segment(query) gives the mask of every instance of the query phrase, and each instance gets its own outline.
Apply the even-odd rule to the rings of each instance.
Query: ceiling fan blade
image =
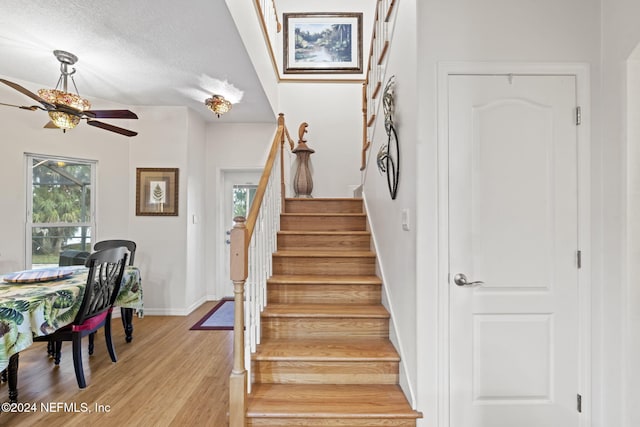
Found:
[[[65,113],[80,117],[82,116],[83,111],[63,104],[55,104],[53,110],[53,111]]]
[[[87,120],[87,124],[96,127],[114,132],[129,137],[135,136],[139,133],[133,131],[115,126],[102,122],[94,120]]]
[[[52,121],[48,121],[43,127],[43,128],[52,129],[59,129]]]
[[[105,118],[128,119],[138,119],[138,116],[134,113],[128,110],[86,110],[82,112],[89,117],[94,118]]]
[[[34,111],[37,109],[42,109],[44,108],[35,105],[31,106],[21,106],[12,104],[2,103],[0,101],[0,105],[14,107],[21,109],[32,111]]]
[[[43,105],[47,109],[54,109],[55,105],[51,104],[32,92],[20,85],[4,79],[0,79],[0,83],[1,82],[29,97],[37,101]]]

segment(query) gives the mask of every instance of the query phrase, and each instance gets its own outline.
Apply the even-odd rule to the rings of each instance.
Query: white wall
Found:
[[[640,121],[636,119],[640,116],[640,49],[636,48],[636,51],[628,65],[627,112],[626,117],[628,130],[627,135],[627,219],[628,223],[627,238],[627,274],[625,281],[627,286],[623,296],[628,316],[623,331],[623,338],[627,343],[628,347],[625,353],[624,367],[627,372],[623,376],[625,383],[623,392],[626,396],[627,402],[625,410],[627,426],[640,425],[640,414],[628,408],[637,408],[640,404],[640,371],[637,367],[640,355],[640,288],[637,284],[637,279],[640,275],[640,125]]]
[[[603,277],[607,287],[600,304],[603,327],[602,336],[602,373],[603,425],[636,426],[640,424],[640,416],[637,409],[640,404],[640,366],[640,294],[637,280],[640,251],[640,176],[637,169],[640,165],[638,114],[640,114],[640,73],[639,59],[640,29],[637,18],[640,14],[640,4],[634,1],[614,0],[604,0],[602,26],[603,32],[602,129],[603,207],[604,222],[620,226],[608,228],[603,236],[605,247]]]
[[[188,164],[186,188],[187,199],[185,216],[186,220],[186,235],[187,239],[186,262],[187,279],[185,289],[185,306],[189,313],[207,300],[205,266],[208,260],[206,256],[207,226],[205,215],[207,192],[205,176],[206,166],[206,125],[194,111],[188,111],[187,142],[187,160]]]
[[[301,123],[308,123],[307,132],[304,137],[307,141],[307,145],[315,151],[310,157],[313,185],[312,196],[317,198],[324,197],[351,197],[350,188],[361,183],[359,167],[362,138],[362,121],[361,84],[337,83],[279,83],[280,112],[285,113],[286,124],[295,145],[298,143],[298,130]],[[293,189],[288,185],[286,194],[293,195]],[[293,168],[291,177],[296,172]]]
[[[229,12],[233,19],[245,46],[254,68],[259,78],[266,96],[270,103],[273,110],[276,110],[278,103],[278,93],[277,89],[278,77],[275,71],[272,59],[268,51],[268,45],[262,31],[258,13],[256,11],[254,5],[235,0],[225,0]]]
[[[417,3],[418,82],[417,87],[419,99],[417,126],[417,232],[417,298],[420,309],[417,314],[419,343],[417,351],[418,369],[418,406],[427,416],[418,423],[423,426],[436,426],[446,408],[439,407],[438,380],[438,349],[441,345],[437,332],[438,324],[438,236],[438,186],[437,163],[438,156],[437,123],[437,74],[438,64],[449,61],[554,62],[577,62],[589,64],[591,71],[592,106],[599,103],[600,0],[542,0],[534,2],[495,0],[424,0]],[[617,224],[604,222],[601,214],[603,170],[594,163],[592,186],[593,255],[591,259],[594,276],[592,283],[596,306],[604,293],[603,288],[616,287],[618,283],[602,282],[602,255],[605,250],[601,237],[604,231],[613,231],[619,235]],[[616,393],[595,369],[593,389],[599,395],[603,389]],[[602,408],[598,400],[593,403],[595,420],[594,425],[621,425],[617,422],[602,424],[600,420]],[[596,164],[600,158],[600,139],[594,135],[591,142],[592,156]],[[595,355],[602,352],[602,342],[597,338],[601,333],[596,322],[593,346]],[[592,112],[592,130],[597,133],[600,120],[597,110]],[[619,407],[607,407],[607,414],[619,413]],[[594,321],[600,319],[599,308],[594,307]],[[612,194],[613,210],[620,204]],[[409,6],[404,2],[399,2],[401,9]]]
[[[276,5],[282,22],[284,13],[363,12],[363,74],[283,74],[282,62],[283,54],[282,31],[278,46],[274,46],[279,73],[282,78],[278,87],[279,100],[278,111],[285,114],[287,126],[295,145],[298,141],[298,130],[301,123],[306,122],[309,126],[305,138],[309,147],[315,150],[310,159],[313,183],[312,197],[351,197],[353,188],[361,183],[359,170],[362,141],[362,82],[366,68],[371,37],[373,14],[376,1],[372,0],[354,0],[347,2],[339,0],[308,0],[303,3],[293,0],[280,0]],[[287,187],[288,194],[293,194],[292,187]],[[313,80],[323,79],[322,83]],[[295,165],[291,172],[293,177]]]
[[[401,382],[406,394],[415,399],[418,370],[417,350],[419,325],[416,321],[419,307],[417,299],[416,270],[416,242],[418,230],[416,222],[416,197],[418,189],[416,152],[418,132],[417,63],[415,0],[406,0],[399,3],[395,18],[395,30],[386,63],[386,73],[382,82],[383,89],[390,77],[395,75],[395,110],[393,119],[400,149],[400,172],[396,199],[392,200],[389,193],[386,175],[379,172],[376,162],[376,156],[380,148],[388,139],[384,125],[384,112],[379,101],[377,111],[368,112],[377,116],[372,143],[368,151],[367,167],[363,173],[364,185],[363,191],[377,253],[386,295],[385,303],[393,315],[392,339],[402,357],[402,367],[406,374],[401,376]],[[402,211],[407,210],[409,218],[409,231],[402,228]],[[377,99],[383,99],[381,93]]]
[[[186,268],[187,246],[187,202],[188,198],[187,185],[190,175],[188,157],[188,114],[185,107],[136,107],[135,110],[139,117],[138,124],[139,134],[130,145],[129,156],[129,167],[131,179],[128,184],[130,197],[135,201],[135,170],[142,167],[179,168],[179,216],[135,216],[135,207],[129,211],[129,236],[138,243],[136,254],[136,264],[140,267],[143,280],[145,312],[149,314],[171,314],[178,315],[187,314],[186,290],[189,285]]]

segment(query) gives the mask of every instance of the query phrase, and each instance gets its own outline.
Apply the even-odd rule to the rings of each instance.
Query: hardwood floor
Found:
[[[36,343],[21,354],[18,378],[19,403],[35,405],[35,413],[0,413],[0,426],[45,426],[49,427],[91,425],[92,427],[122,425],[151,426],[205,426],[220,427],[228,425],[228,381],[232,366],[233,331],[192,331],[188,329],[214,306],[216,302],[207,302],[188,316],[148,316],[134,319],[134,338],[132,343],[126,344],[120,319],[113,319],[113,332],[118,361],[115,365],[110,361],[102,333],[96,337],[94,354],[90,358],[83,347],[85,375],[88,385],[85,389],[78,389],[74,373],[70,343],[64,343],[60,366],[56,367],[46,353],[46,343]],[[0,402],[8,402],[8,387],[4,383],[0,387]]]

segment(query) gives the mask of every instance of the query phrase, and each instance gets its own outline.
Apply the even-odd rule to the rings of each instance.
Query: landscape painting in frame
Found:
[[[284,18],[284,73],[362,73],[362,13],[324,13],[320,14],[300,13],[285,13]]]
[[[178,204],[179,172],[177,168],[136,168],[136,215],[141,216],[178,216]]]

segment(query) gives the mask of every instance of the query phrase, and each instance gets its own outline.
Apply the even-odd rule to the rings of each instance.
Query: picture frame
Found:
[[[285,13],[283,17],[284,24],[283,41],[284,55],[283,67],[285,74],[296,73],[321,74],[330,73],[363,73],[362,32],[363,13]]]
[[[179,198],[179,168],[136,168],[136,216],[178,216]]]

